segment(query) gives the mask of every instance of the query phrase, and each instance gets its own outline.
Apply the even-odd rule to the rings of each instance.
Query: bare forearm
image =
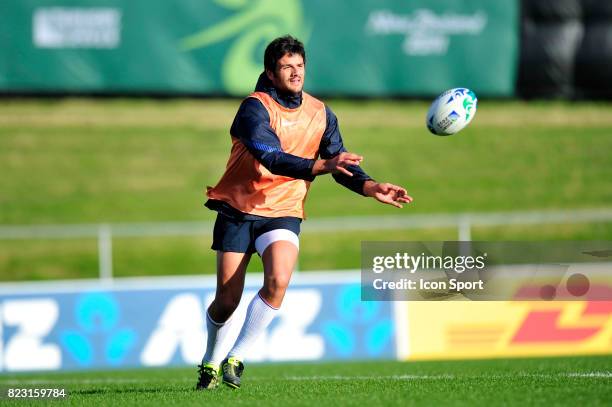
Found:
[[[348,176],[353,176],[353,173],[348,170],[347,167],[359,165],[363,159],[363,157],[359,155],[347,152],[343,152],[332,158],[316,160],[311,170],[312,175],[318,175],[330,173],[342,173]]]
[[[311,171],[313,175],[317,176],[318,175],[326,174],[331,172],[331,170],[326,168],[326,163],[328,160],[321,159],[317,159],[314,164]]]
[[[370,197],[373,197],[376,191],[377,182],[373,180],[366,180],[363,185],[363,195]]]

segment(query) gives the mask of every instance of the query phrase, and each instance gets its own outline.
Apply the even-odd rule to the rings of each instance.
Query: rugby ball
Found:
[[[454,88],[443,93],[434,100],[429,109],[426,119],[426,124],[429,131],[435,135],[444,136],[455,134],[465,128],[473,119],[476,113],[477,107],[477,98],[474,92],[466,88]]]

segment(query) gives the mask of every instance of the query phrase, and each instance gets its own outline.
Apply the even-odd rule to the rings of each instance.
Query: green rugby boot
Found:
[[[240,388],[241,384],[241,377],[244,370],[244,364],[236,358],[230,357],[222,361],[221,367],[223,374],[223,383],[228,386],[234,389]]]
[[[211,390],[217,387],[219,383],[218,373],[218,368],[211,364],[199,364],[198,367],[198,381],[196,386],[196,390]]]

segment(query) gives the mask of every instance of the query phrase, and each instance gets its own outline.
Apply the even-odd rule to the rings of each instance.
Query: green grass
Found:
[[[591,357],[435,362],[346,362],[337,363],[256,365],[248,366],[243,377],[243,386],[239,391],[222,387],[209,392],[197,392],[193,390],[196,378],[195,369],[169,369],[68,373],[6,374],[0,377],[0,387],[65,387],[69,393],[67,404],[80,406],[181,405],[249,406],[254,405],[277,406],[325,406],[329,405],[380,406],[435,406],[439,405],[462,406],[608,406],[612,401],[612,356]],[[35,401],[4,401],[4,405],[41,405]]]
[[[230,145],[228,130],[239,101],[208,100],[204,101],[92,100],[0,100],[0,225],[211,220],[214,214],[202,207],[204,186],[215,184],[224,169]],[[423,123],[427,104],[420,102],[386,101],[359,102],[329,101],[338,117],[347,148],[365,156],[363,167],[376,179],[405,185],[416,202],[400,211],[360,197],[334,183],[329,176],[315,180],[308,197],[307,213],[312,218],[352,215],[370,215],[592,208],[610,207],[612,200],[612,117],[609,104],[585,103],[534,103],[481,101],[477,117],[467,130],[453,137],[435,137],[428,134]],[[91,277],[97,274],[97,246],[94,241],[0,241],[0,280]],[[115,268],[117,275],[193,274],[212,271],[209,238],[116,239]],[[304,234],[300,268],[357,268],[355,252],[360,240],[398,238],[407,240],[456,238],[456,231],[450,230],[336,233],[317,236]],[[611,226],[586,224],[484,229],[474,230],[474,238],[487,239],[612,239]]]

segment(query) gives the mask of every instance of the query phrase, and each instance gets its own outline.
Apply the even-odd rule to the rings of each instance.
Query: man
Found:
[[[206,352],[200,365],[197,389],[211,389],[217,386],[220,367],[224,384],[238,389],[244,366],[242,361],[250,346],[268,326],[278,312],[298,256],[300,224],[304,216],[303,204],[310,184],[316,176],[331,173],[337,182],[357,193],[400,208],[411,201],[404,188],[392,184],[375,182],[359,166],[363,158],[345,150],[334,113],[320,101],[302,91],[305,75],[306,58],[303,44],[291,36],[276,38],[267,46],[264,56],[265,71],[261,74],[254,92],[242,102],[231,127],[232,147],[226,170],[216,186],[208,189],[206,206],[218,212],[214,228],[212,249],[217,251],[217,286],[215,298],[208,309],[206,319],[208,335]],[[249,305],[239,336],[228,353],[224,343],[232,323],[232,316],[241,299],[247,265],[254,251],[261,256],[264,268],[264,284]]]

